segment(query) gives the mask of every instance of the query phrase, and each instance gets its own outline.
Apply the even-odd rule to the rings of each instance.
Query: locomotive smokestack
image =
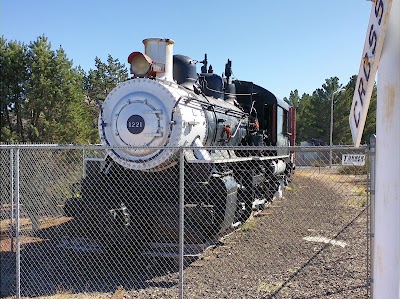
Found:
[[[161,73],[157,74],[157,77],[171,81],[173,81],[173,47],[174,41],[170,39],[151,38],[143,40],[145,47],[145,54],[155,61],[165,64],[165,73]]]

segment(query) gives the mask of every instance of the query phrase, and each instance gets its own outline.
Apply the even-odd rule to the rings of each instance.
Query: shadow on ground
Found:
[[[174,278],[168,278],[166,274],[175,273],[178,269],[177,259],[164,259],[140,255],[137,249],[130,247],[125,244],[116,244],[111,248],[90,244],[84,244],[81,239],[68,238],[75,243],[67,242],[65,232],[69,230],[69,223],[37,232],[36,237],[41,242],[32,242],[21,246],[20,288],[22,297],[30,297],[47,296],[62,292],[75,293],[89,292],[100,293],[112,293],[119,287],[131,290],[137,290],[150,287],[165,288],[170,288],[178,284],[178,280]],[[1,297],[10,297],[16,295],[16,252],[4,252],[0,253],[1,263]]]

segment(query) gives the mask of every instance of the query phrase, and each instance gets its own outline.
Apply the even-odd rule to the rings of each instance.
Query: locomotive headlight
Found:
[[[165,71],[165,65],[152,60],[149,56],[143,53],[139,52],[133,52],[129,55],[128,59],[128,63],[130,63],[131,67],[131,73],[133,74],[137,77],[150,77],[148,76],[154,75],[158,73],[164,73]]]
[[[130,63],[131,67],[131,73],[139,77],[144,77],[148,74],[151,69],[152,64],[153,62],[151,58],[145,54],[144,54],[140,52],[133,52],[129,55],[128,59],[128,63]]]

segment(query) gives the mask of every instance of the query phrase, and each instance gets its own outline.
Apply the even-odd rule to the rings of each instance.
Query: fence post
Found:
[[[85,148],[83,148],[82,151],[82,177],[85,177]]]
[[[375,165],[376,161],[375,162],[376,156],[376,135],[371,135],[370,139],[369,154],[370,168],[369,173],[370,171],[369,187],[370,207],[369,216],[370,214],[369,221],[369,246],[370,250],[369,255],[369,260],[370,258],[369,264],[370,272],[369,277],[370,289],[370,293],[373,294],[373,278],[374,248],[374,236],[375,230],[374,232],[375,222],[375,173],[376,169]]]
[[[183,299],[184,297],[183,284],[184,286],[184,272],[183,274],[184,266],[184,149],[182,148],[180,149],[179,172],[179,299]]]
[[[10,165],[9,163],[10,171],[10,251],[14,253],[14,151],[11,147],[10,152]]]
[[[15,229],[16,235],[16,296],[17,298],[21,298],[20,286],[21,279],[20,281],[20,192],[19,194],[20,189],[19,182],[19,159],[20,149],[18,148],[16,149],[15,158],[15,198],[16,212],[15,210],[16,216],[16,225]]]

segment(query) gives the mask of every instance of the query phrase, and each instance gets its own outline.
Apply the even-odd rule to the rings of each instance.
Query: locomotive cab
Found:
[[[250,137],[244,141],[243,145],[258,145],[284,147],[291,145],[290,136],[292,136],[290,121],[290,107],[288,103],[278,98],[269,91],[251,82],[243,81],[235,81],[235,83],[237,94],[237,100],[240,104],[253,118],[258,120],[259,129]],[[279,153],[281,154],[288,153],[288,150]]]

